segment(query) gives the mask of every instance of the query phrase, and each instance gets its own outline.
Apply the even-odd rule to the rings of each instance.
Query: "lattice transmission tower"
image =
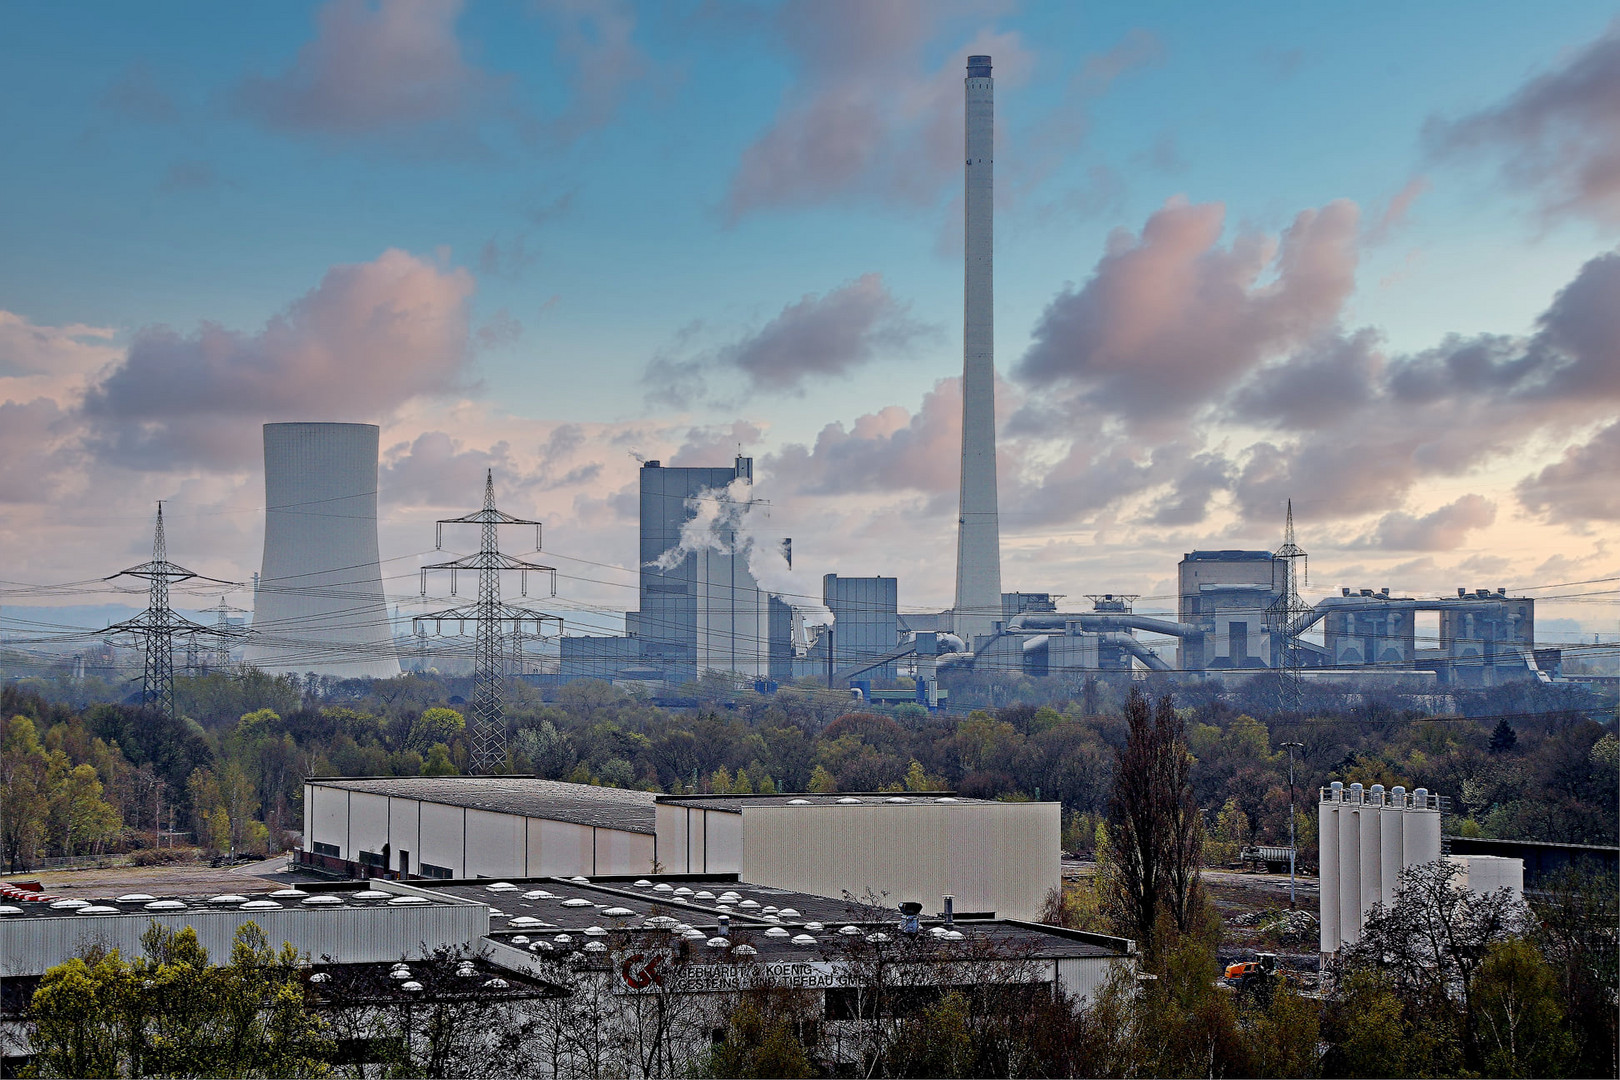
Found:
[[[456,578],[459,571],[478,571],[478,598],[476,604],[414,616],[413,629],[432,622],[438,632],[446,620],[463,625],[470,620],[476,624],[474,690],[467,718],[473,773],[489,773],[499,768],[506,759],[506,733],[502,703],[503,629],[532,623],[538,636],[543,634],[545,623],[555,623],[559,633],[564,622],[559,616],[502,603],[499,577],[504,570],[520,572],[522,595],[527,596],[528,572],[546,573],[550,577],[551,595],[555,596],[555,568],[500,554],[498,531],[501,525],[533,525],[536,530],[535,551],[541,550],[541,522],[511,516],[496,508],[491,470],[486,475],[483,509],[469,515],[437,521],[436,548],[441,549],[444,525],[473,524],[481,526],[481,544],[478,554],[422,567],[422,595],[426,597],[428,571],[450,571],[452,596],[456,595]]]
[[[1273,664],[1279,679],[1283,711],[1298,711],[1302,701],[1302,651],[1298,637],[1312,614],[1312,609],[1299,595],[1299,585],[1308,583],[1308,555],[1297,545],[1290,498],[1288,502],[1284,543],[1273,555],[1273,568],[1277,597],[1268,607],[1266,619],[1273,651]]]
[[[143,640],[145,654],[141,698],[143,706],[158,708],[168,715],[175,716],[173,654],[176,637],[182,637],[190,641],[217,637],[222,632],[176,614],[168,605],[171,584],[192,579],[226,585],[235,584],[200,575],[167,559],[162,501],[158,505],[151,560],[109,576],[105,581],[124,576],[148,580],[148,608],[133,619],[110,626],[99,632],[105,634],[127,633]],[[227,639],[239,632],[226,630]]]
[[[228,616],[232,614],[248,614],[247,610],[228,605],[222,594],[219,604],[201,611],[218,615],[217,620],[214,626],[215,635],[212,660],[216,670],[224,671],[230,667],[230,650],[235,640],[245,636],[245,631],[230,626]]]

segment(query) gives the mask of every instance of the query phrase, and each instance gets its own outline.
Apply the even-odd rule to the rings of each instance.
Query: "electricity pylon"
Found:
[[[223,671],[229,667],[229,656],[233,641],[246,635],[244,631],[236,630],[229,626],[228,618],[229,614],[247,614],[247,610],[228,605],[223,594],[218,605],[202,610],[209,613],[216,613],[218,617],[214,627],[215,636],[213,664],[217,670]]]
[[[1298,711],[1302,702],[1302,652],[1298,635],[1313,611],[1301,598],[1298,589],[1301,584],[1308,584],[1308,555],[1296,543],[1291,503],[1288,499],[1284,543],[1273,555],[1274,584],[1277,588],[1277,597],[1269,606],[1265,616],[1273,651],[1272,664],[1278,676],[1284,712]]]
[[[498,530],[501,525],[533,525],[536,529],[536,552],[541,548],[540,522],[514,517],[495,508],[492,471],[487,473],[483,509],[472,514],[437,521],[436,548],[442,549],[443,525],[474,524],[481,526],[481,544],[478,554],[423,567],[421,592],[427,596],[427,572],[447,570],[451,572],[451,596],[456,595],[456,574],[462,570],[477,570],[479,582],[477,604],[414,616],[413,628],[432,621],[438,631],[445,621],[476,623],[474,693],[466,721],[471,744],[472,772],[489,773],[503,765],[506,755],[506,734],[502,704],[503,628],[532,623],[540,635],[546,622],[555,622],[559,633],[564,621],[558,616],[502,603],[500,591],[501,571],[520,571],[523,595],[527,597],[527,574],[532,571],[551,575],[551,595],[555,595],[555,569],[499,553]]]
[[[104,581],[126,575],[149,581],[147,609],[133,619],[109,626],[100,634],[129,633],[144,640],[145,657],[142,681],[142,705],[159,709],[171,717],[175,715],[173,660],[174,638],[213,637],[218,631],[178,615],[169,606],[170,584],[193,579],[228,585],[233,583],[205,577],[167,560],[165,531],[161,500],[157,511],[152,560],[108,576]]]

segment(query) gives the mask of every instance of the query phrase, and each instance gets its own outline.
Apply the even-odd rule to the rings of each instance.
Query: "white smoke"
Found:
[[[781,548],[781,538],[769,535],[769,505],[753,498],[751,483],[740,477],[723,488],[707,488],[686,500],[686,507],[693,515],[684,522],[679,541],[650,565],[662,570],[671,570],[689,555],[705,549],[743,557],[751,574],[764,592],[776,593],[797,609],[805,625],[832,625],[833,614],[813,596],[805,592],[805,582],[794,575]]]

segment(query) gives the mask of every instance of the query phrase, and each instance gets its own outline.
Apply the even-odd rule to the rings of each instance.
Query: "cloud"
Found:
[[[276,75],[248,75],[237,88],[236,99],[241,110],[274,131],[339,140],[366,137],[402,138],[430,131],[433,142],[465,148],[470,137],[466,123],[478,107],[492,101],[500,83],[467,61],[454,27],[462,7],[460,0],[394,0],[376,5],[363,0],[331,0],[316,13],[316,36],[302,46],[290,66]]]
[[[1620,521],[1620,420],[1600,430],[1588,442],[1567,447],[1562,459],[1523,479],[1516,488],[1517,497],[1526,508],[1553,521],[1581,525],[1594,521]]]
[[[160,184],[160,190],[169,193],[188,191],[206,190],[218,186],[221,181],[215,168],[209,162],[188,160],[173,163],[166,172]]]
[[[1547,218],[1581,214],[1605,225],[1620,223],[1620,20],[1614,21],[1599,38],[1574,53],[1559,67],[1527,82],[1499,104],[1455,120],[1432,119],[1424,130],[1431,153],[1440,158],[1496,158],[1503,181],[1510,187],[1533,193]]]
[[[468,357],[471,275],[461,269],[444,269],[403,251],[389,250],[373,262],[332,267],[319,285],[251,335],[206,323],[188,335],[158,326],[137,333],[125,359],[89,390],[82,406],[100,444],[126,458],[239,459],[257,444],[242,435],[245,420],[350,420],[376,418],[417,395],[443,393],[460,385]]]
[[[1389,238],[1390,234],[1404,224],[1412,206],[1432,186],[1426,176],[1412,177],[1391,199],[1367,233],[1366,241],[1369,245],[1380,244]]]
[[[1356,207],[1345,200],[1299,214],[1280,239],[1253,232],[1240,233],[1226,248],[1219,246],[1225,215],[1222,206],[1173,200],[1150,218],[1138,238],[1117,230],[1085,286],[1066,289],[1047,305],[1032,334],[1033,343],[1014,369],[1019,379],[1036,388],[1050,389],[1133,420],[1175,420],[1208,401],[1262,361],[1305,342],[1334,324],[1354,284]]]
[[[820,431],[813,445],[790,443],[763,458],[762,465],[775,481],[792,491],[810,494],[842,494],[864,492],[917,492],[941,497],[956,490],[960,455],[961,392],[959,378],[938,380],[915,414],[898,405],[860,416],[847,428],[841,421],[828,424]]]
[[[177,119],[179,111],[173,98],[160,84],[154,71],[145,62],[137,61],[128,65],[104,91],[100,99],[100,106],[122,119],[155,125],[171,123]]]
[[[732,180],[725,207],[732,219],[769,207],[816,204],[857,194],[907,206],[930,203],[960,167],[962,81],[968,54],[993,55],[999,81],[1017,83],[1027,74],[1032,60],[1016,34],[982,30],[966,41],[957,27],[973,7],[920,0],[869,3],[864,0],[790,0],[773,15],[771,33],[791,56],[799,74],[770,126],[744,151]],[[927,58],[946,34],[956,40],[936,67]]]
[[[619,110],[630,86],[651,74],[654,66],[634,40],[637,21],[634,8],[618,0],[538,0],[537,9],[554,30],[557,57],[573,69],[568,106],[548,124],[553,135],[565,143],[609,122]]]
[[[55,376],[86,374],[113,362],[120,354],[113,341],[115,330],[81,324],[58,326],[39,325],[16,313],[0,310],[0,379],[38,375]]]
[[[1404,511],[1393,511],[1382,516],[1371,533],[1361,541],[1363,545],[1386,550],[1434,551],[1452,550],[1462,545],[1469,531],[1489,526],[1496,520],[1496,503],[1478,494],[1468,494],[1421,517]]]
[[[883,354],[901,351],[935,330],[908,318],[909,307],[891,294],[879,273],[868,273],[823,295],[808,294],[787,305],[761,328],[719,348],[698,355],[662,354],[650,361],[642,379],[659,399],[688,403],[708,393],[710,375],[722,371],[738,371],[746,378],[749,390],[759,392],[801,393],[806,380],[843,376]],[[681,336],[689,340],[698,333],[696,325]]]

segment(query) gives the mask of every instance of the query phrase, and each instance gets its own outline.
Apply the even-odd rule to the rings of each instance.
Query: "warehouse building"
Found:
[[[490,908],[487,903],[386,881],[287,888],[266,893],[204,895],[181,898],[132,893],[96,900],[9,891],[0,903],[0,978],[37,977],[94,945],[133,957],[142,954],[141,937],[153,923],[174,931],[190,926],[215,963],[229,960],[235,933],[249,921],[258,925],[275,947],[286,941],[311,958],[341,964],[390,962],[419,958],[441,948],[457,949],[483,938],[490,930]]]
[[[304,785],[305,845],[296,858],[303,865],[349,876],[460,878],[651,872],[655,862],[654,796],[648,792],[567,783],[524,776],[447,776],[393,778],[310,778]]]
[[[846,794],[661,796],[656,799],[658,850],[663,871],[673,873],[736,873],[745,881],[829,897],[873,895],[890,899],[953,895],[958,909],[1018,919],[1036,919],[1049,893],[1060,886],[1060,803],[1001,802],[959,798],[947,792]]]
[[[673,796],[516,776],[450,776],[395,778],[312,778],[305,783],[305,847],[296,857],[302,865],[346,876],[444,879],[671,873],[734,874],[763,885],[836,898],[846,894],[896,897],[953,895],[960,910],[1023,919],[1034,919],[1060,880],[1060,804],[1016,803],[960,798],[948,793],[884,793]]]

